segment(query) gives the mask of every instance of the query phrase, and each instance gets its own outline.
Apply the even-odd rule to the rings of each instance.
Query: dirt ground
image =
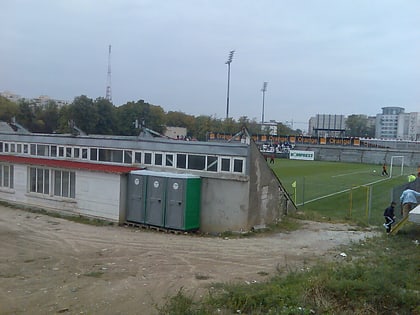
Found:
[[[321,258],[325,259],[341,257],[337,246],[360,240],[373,235],[374,231],[357,231],[348,225],[308,222],[298,231],[247,238],[226,238],[166,233],[128,227],[110,226],[100,227],[76,223],[48,216],[0,206],[0,314],[155,314],[153,303],[161,303],[166,296],[176,294],[180,288],[197,296],[205,294],[213,282],[261,282],[276,274],[278,269],[297,270]]]

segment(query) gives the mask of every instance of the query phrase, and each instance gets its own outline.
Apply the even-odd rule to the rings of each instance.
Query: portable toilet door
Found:
[[[138,223],[145,223],[145,204],[146,182],[146,177],[141,175],[129,174],[128,179],[128,201],[127,199],[128,204],[126,218],[127,221]]]
[[[166,183],[166,178],[158,176],[148,175],[147,180],[146,217],[145,223],[151,225],[162,227],[164,226],[165,197]]]
[[[184,229],[185,213],[185,206],[186,202],[185,197],[185,179],[175,178],[168,178],[167,189],[166,201],[165,220],[165,227],[176,229]]]
[[[200,224],[200,203],[201,179],[198,177],[188,176],[190,177],[175,177],[168,178],[167,183],[166,205],[165,214],[165,227],[173,229],[184,230],[195,230],[199,228]]]

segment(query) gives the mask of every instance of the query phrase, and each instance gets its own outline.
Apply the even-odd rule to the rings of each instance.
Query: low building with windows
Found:
[[[278,179],[268,165],[255,144],[248,136],[244,135],[236,141],[222,142],[178,141],[165,138],[91,135],[28,134],[5,130],[0,132],[0,200],[11,203],[93,217],[102,218],[120,223],[127,222],[127,207],[133,196],[129,196],[130,185],[138,184],[138,177],[131,183],[130,174],[145,169],[163,177],[180,178],[179,174],[186,174],[200,178],[199,205],[199,229],[204,232],[247,231],[256,226],[264,226],[281,220],[282,216],[296,209],[293,202]],[[160,191],[158,196],[148,193],[159,186],[159,181],[154,181],[147,188],[147,194],[137,196],[139,209],[146,207],[146,211],[154,211],[155,207],[147,209],[147,198],[152,198],[164,213],[166,205],[175,204],[182,207],[183,200],[173,196],[168,187]],[[179,189],[179,183],[173,183],[173,189]]]

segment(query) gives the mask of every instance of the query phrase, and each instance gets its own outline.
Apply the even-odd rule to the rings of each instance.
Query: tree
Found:
[[[348,136],[355,137],[363,137],[367,136],[369,131],[368,124],[368,119],[366,115],[358,115],[354,114],[347,117],[346,124],[347,131],[346,132]]]
[[[297,132],[286,125],[282,123],[278,123],[277,126],[277,134],[280,135],[293,135],[297,133]]]
[[[207,133],[212,130],[212,126],[213,122],[211,117],[209,116],[202,115],[194,118],[194,124],[193,129],[192,127],[190,131],[192,136],[193,137],[201,141],[203,141],[207,140]]]
[[[97,122],[95,128],[95,134],[114,134],[117,130],[116,117],[116,113],[115,108],[112,103],[108,100],[104,98],[100,97],[94,101],[94,106],[98,116]]]
[[[41,112],[41,116],[39,117],[44,123],[45,128],[44,132],[48,133],[52,133],[57,131],[58,125],[58,120],[59,112],[57,103],[53,101],[49,101],[47,105],[45,106]]]
[[[17,116],[19,112],[19,106],[15,103],[2,96],[0,96],[0,120],[3,121],[10,122],[12,118]]]
[[[191,130],[195,127],[194,126],[195,117],[191,115],[188,115],[182,112],[174,111],[169,111],[166,115],[166,126],[178,127],[182,127],[187,128],[188,132],[193,131]]]
[[[30,131],[33,131],[33,129],[35,122],[35,115],[30,103],[24,100],[20,100],[18,105],[19,111],[16,118],[18,123],[23,126]]]
[[[97,110],[93,103],[93,100],[84,95],[75,98],[71,105],[69,109],[70,119],[73,120],[77,127],[89,134],[95,133],[96,129],[95,129],[99,119],[98,115]]]

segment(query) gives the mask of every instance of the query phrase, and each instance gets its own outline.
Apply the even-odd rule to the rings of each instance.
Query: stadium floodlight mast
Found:
[[[228,60],[224,63],[228,65],[228,69],[227,86],[227,97],[226,114],[226,119],[230,118],[229,117],[229,101],[230,83],[230,65],[233,59],[233,56],[235,52],[235,50],[231,50],[229,54],[228,59]]]
[[[262,96],[262,116],[261,123],[264,124],[264,114],[265,108],[264,110],[265,102],[265,93],[267,90],[267,88],[268,82],[264,82],[263,85],[262,90],[261,88]]]

